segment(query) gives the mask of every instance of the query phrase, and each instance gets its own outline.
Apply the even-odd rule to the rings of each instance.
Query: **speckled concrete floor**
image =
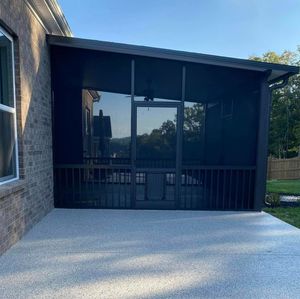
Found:
[[[300,298],[300,230],[282,222],[265,213],[222,212],[156,211],[99,210],[66,210],[60,209],[52,212],[38,224],[19,242],[0,258],[0,298],[151,298],[296,298]]]

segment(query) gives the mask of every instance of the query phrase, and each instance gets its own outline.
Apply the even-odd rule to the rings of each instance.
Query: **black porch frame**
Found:
[[[270,85],[297,72],[298,68],[236,59],[223,58],[206,55],[156,49],[90,41],[50,36],[48,40],[52,48],[52,60],[57,59],[60,48],[88,51],[99,51],[116,53],[120,55],[131,55],[130,66],[131,128],[131,150],[130,163],[93,165],[81,163],[67,163],[57,162],[54,148],[55,194],[55,203],[57,207],[88,208],[150,208],[157,209],[161,208],[188,209],[241,210],[261,210],[264,200],[266,185],[269,122],[271,102],[271,92]],[[240,68],[249,70],[258,83],[259,96],[258,101],[257,122],[256,135],[255,164],[231,164],[210,165],[206,163],[202,165],[185,164],[182,155],[183,126],[184,118],[184,106],[186,99],[186,80],[187,66],[190,63],[210,64],[224,68]],[[137,129],[137,107],[144,107],[177,108],[176,163],[174,168],[145,168],[137,167],[136,139]],[[144,102],[135,100],[136,92],[136,54],[139,58],[144,56],[177,61],[181,62],[181,97],[175,101],[162,101]],[[175,192],[175,197],[174,205],[147,206],[143,205],[137,205],[137,184],[146,184],[146,179],[149,172],[163,174],[166,187]],[[57,79],[53,77],[54,105],[54,120],[57,114],[56,101],[63,100],[59,96],[61,89]],[[60,67],[55,62],[52,66],[52,76],[59,75]],[[82,84],[82,88],[95,89],[99,86],[86,85]],[[54,141],[58,138],[54,133]],[[59,129],[54,128],[54,132]]]
[[[176,160],[174,169],[164,168],[157,168],[153,169],[145,168],[141,168],[139,171],[147,173],[147,172],[166,173],[175,172],[175,208],[179,208],[180,194],[180,175],[182,167],[181,168],[182,144],[182,109],[183,109],[182,105],[183,101],[176,103],[178,102],[135,102],[134,99],[134,89],[132,92],[132,102],[131,133],[131,161],[132,169],[131,167],[132,179],[132,191],[131,195],[132,201],[131,207],[136,208],[136,180],[132,178],[136,178],[137,168],[136,162],[137,160],[136,152],[137,142],[136,138],[137,136],[137,107],[145,107],[176,108],[177,110],[177,123],[176,146]],[[134,69],[133,71],[133,77],[134,75]],[[132,83],[134,80],[132,77]],[[134,60],[133,65],[134,67]]]

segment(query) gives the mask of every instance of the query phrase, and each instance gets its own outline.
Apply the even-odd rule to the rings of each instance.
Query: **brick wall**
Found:
[[[53,174],[52,151],[51,98],[50,63],[49,49],[45,39],[45,31],[34,15],[23,0],[0,0],[0,25],[14,33],[15,43],[16,89],[17,113],[19,148],[20,180],[12,183],[0,186],[0,255],[21,238],[27,231],[53,208]]]

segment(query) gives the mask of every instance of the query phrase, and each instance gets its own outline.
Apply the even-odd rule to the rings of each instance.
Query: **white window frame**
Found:
[[[12,67],[13,99],[13,107],[8,106],[0,103],[0,111],[8,112],[9,113],[13,114],[14,129],[15,155],[15,165],[14,174],[5,177],[1,177],[0,180],[0,186],[5,184],[11,182],[15,181],[19,179],[19,169],[18,148],[18,142],[17,127],[16,106],[16,100],[15,79],[15,70],[14,49],[14,43],[13,39],[11,35],[7,33],[7,31],[0,26],[0,31],[11,43],[11,49]]]

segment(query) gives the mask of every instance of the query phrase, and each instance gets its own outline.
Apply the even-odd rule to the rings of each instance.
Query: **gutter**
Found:
[[[94,104],[95,102],[99,102],[101,98],[101,93],[98,91],[93,90],[89,89],[88,90],[89,93],[93,99]]]
[[[57,1],[58,0],[24,0],[26,4],[33,13],[48,34],[57,34],[60,36],[66,36],[71,37],[72,33],[70,28],[64,15]]]

